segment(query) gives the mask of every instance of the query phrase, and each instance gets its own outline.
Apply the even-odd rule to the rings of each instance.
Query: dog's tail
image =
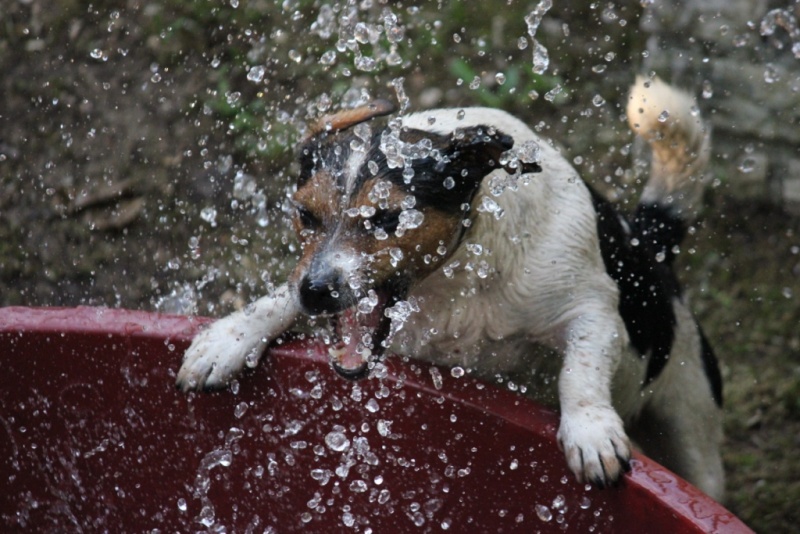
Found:
[[[670,86],[657,78],[649,79],[638,77],[632,88],[627,107],[627,116],[631,129],[648,142],[652,150],[651,172],[640,199],[635,218],[636,234],[650,243],[657,253],[662,253],[671,259],[673,250],[684,237],[687,225],[694,219],[701,203],[704,186],[704,173],[709,159],[710,133],[700,117],[698,109],[692,96]]]

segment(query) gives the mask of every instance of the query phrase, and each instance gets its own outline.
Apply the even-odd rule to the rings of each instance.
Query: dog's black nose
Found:
[[[347,307],[349,301],[347,297],[349,292],[341,273],[335,269],[331,269],[321,272],[317,271],[309,273],[300,281],[299,289],[300,302],[308,314],[313,315],[328,313],[336,313]]]

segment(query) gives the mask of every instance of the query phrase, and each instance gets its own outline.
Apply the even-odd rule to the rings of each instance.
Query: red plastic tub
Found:
[[[632,471],[618,488],[599,490],[575,483],[555,442],[557,415],[513,393],[419,363],[388,359],[388,376],[353,383],[343,380],[329,368],[323,348],[312,341],[292,341],[273,349],[264,363],[226,391],[184,395],[174,389],[174,376],[190,337],[205,320],[102,308],[52,309],[0,308],[0,353],[3,383],[0,399],[0,531],[94,531],[135,532],[212,530],[234,532],[527,532],[751,532],[735,516],[672,473],[640,455],[635,458]]]

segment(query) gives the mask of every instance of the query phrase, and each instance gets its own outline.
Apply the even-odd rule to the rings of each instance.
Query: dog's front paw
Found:
[[[601,488],[616,483],[630,468],[631,447],[620,417],[611,407],[600,408],[594,407],[575,413],[562,415],[558,436],[559,444],[564,452],[569,467],[579,482],[592,484]]]
[[[247,329],[247,321],[241,321],[235,314],[215,322],[196,336],[185,354],[183,363],[177,375],[176,386],[183,391],[225,387],[248,363],[255,366],[263,351],[268,340]]]

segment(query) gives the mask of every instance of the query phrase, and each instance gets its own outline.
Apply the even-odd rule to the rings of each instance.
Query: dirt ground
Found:
[[[0,17],[0,234],[0,305],[57,306],[91,305],[218,315],[241,305],[284,276],[297,255],[281,206],[291,185],[292,139],[311,108],[323,109],[322,91],[309,71],[324,79],[331,97],[352,98],[348,88],[366,86],[376,93],[396,93],[384,84],[397,77],[391,69],[368,78],[320,68],[292,54],[321,57],[325,48],[297,47],[286,32],[262,30],[283,13],[269,2],[252,2],[247,11],[205,1],[186,3],[126,1],[94,3],[90,8],[75,0],[63,0],[55,10],[43,1],[15,1]],[[728,506],[758,532],[791,532],[800,521],[800,461],[796,453],[800,438],[800,220],[765,202],[739,199],[723,176],[720,185],[709,192],[709,207],[678,259],[696,312],[722,362],[725,385],[725,456],[729,493]],[[529,106],[531,90],[544,92],[569,79],[520,79],[517,94],[483,79],[492,91],[476,92],[451,81],[437,93],[425,66],[440,60],[432,51],[415,66],[403,66],[404,86],[413,103],[498,104],[534,122],[546,121],[545,133],[563,141],[568,153],[594,163],[579,166],[589,179],[599,182],[632,165],[624,146],[631,141],[612,106],[587,115],[587,96],[537,103],[533,114]],[[270,79],[259,84],[247,79],[251,64],[266,64]],[[624,65],[607,73],[609,102],[615,97],[614,85],[631,67]],[[313,19],[283,17],[280,27],[302,31]],[[454,61],[448,71],[469,83],[469,65]],[[418,32],[436,30],[435,18],[417,27]],[[504,57],[492,67],[513,73]],[[436,47],[428,40],[418,47]]]

